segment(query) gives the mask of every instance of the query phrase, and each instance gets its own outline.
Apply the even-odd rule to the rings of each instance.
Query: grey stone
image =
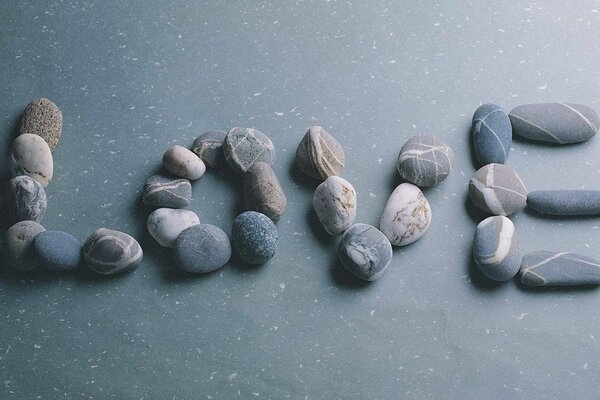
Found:
[[[188,179],[193,180],[199,179],[206,172],[206,167],[204,163],[195,153],[184,147],[178,145],[174,145],[167,150],[164,154],[162,160],[163,165],[167,171],[177,176]]]
[[[202,159],[207,166],[214,168],[220,168],[226,165],[225,157],[223,151],[223,143],[227,133],[222,131],[209,131],[198,137],[193,143],[192,150],[196,155]]]
[[[62,114],[59,108],[51,101],[45,98],[40,98],[34,100],[28,104],[21,118],[19,129],[19,134],[25,133],[38,135],[46,141],[51,151],[54,151],[60,139],[62,130]]]
[[[9,193],[10,203],[13,211],[14,217],[16,221],[29,220],[40,222],[44,216],[47,206],[47,199],[45,191],[41,184],[34,179],[28,176],[23,175],[12,178],[9,182]]]
[[[435,136],[427,135],[415,135],[405,143],[400,152],[397,161],[397,169],[401,177],[410,182],[418,186],[425,187],[433,186],[443,181],[449,174],[452,170],[453,156],[453,152],[451,148],[439,140]]]
[[[272,168],[266,163],[259,161],[252,164],[244,175],[243,182],[243,194],[245,206],[247,210],[256,211],[266,215],[274,221],[278,221],[283,214],[287,205],[287,199],[279,182]]]
[[[423,236],[427,231],[431,223],[432,217],[431,209],[428,201],[420,189],[415,185],[408,183],[404,183],[397,186],[388,199],[380,220],[380,230],[394,246],[403,246],[414,242]]]
[[[223,143],[223,150],[225,158],[231,167],[239,174],[244,174],[253,163],[257,161],[263,161],[271,166],[275,161],[275,149],[273,144],[267,136],[257,130],[250,128],[243,128],[235,127],[228,132]]]
[[[484,275],[495,281],[506,281],[514,277],[518,272],[520,268],[522,256],[516,234],[514,225],[511,220],[503,216],[493,216],[487,218],[478,224],[475,231],[473,242],[473,256],[476,264]]]
[[[37,260],[41,265],[53,270],[64,271],[71,271],[79,268],[82,263],[82,243],[72,235],[62,231],[48,230],[40,233],[33,239],[33,251]]]
[[[190,182],[186,179],[177,179],[162,175],[155,175],[148,178],[144,185],[144,189],[142,199],[145,204],[150,206],[176,208],[182,208],[188,206],[192,200],[192,188]]]
[[[345,162],[345,155],[342,147],[336,139],[320,126],[311,126],[301,141],[296,152],[296,162],[300,170],[309,176],[324,182],[329,176],[341,175]]]
[[[504,164],[509,156],[512,139],[512,127],[510,119],[506,113],[501,107],[494,104],[484,104],[477,108],[473,116],[472,123],[472,138],[476,157],[480,165],[484,165],[492,163],[497,163]]]
[[[330,176],[316,188],[313,197],[313,207],[319,220],[329,235],[336,236],[341,234],[353,224],[356,216],[357,200],[356,191],[350,183],[338,176]]]
[[[143,251],[139,244],[134,238],[127,234],[119,231],[103,228],[99,228],[90,235],[84,244],[83,249],[83,255],[86,265],[92,270],[101,274],[112,274],[129,271],[135,268],[141,263],[143,256]]]
[[[527,200],[527,207],[541,214],[560,216],[600,215],[600,191],[596,190],[541,190],[528,193]]]
[[[522,260],[521,267],[521,281],[524,285],[533,286],[553,286],[576,285],[593,285],[600,284],[600,260],[570,252],[537,251],[525,255]]]
[[[152,237],[163,247],[172,248],[181,232],[191,226],[200,224],[199,217],[193,211],[180,209],[160,208],[151,213],[147,220],[147,228]]]
[[[178,266],[185,271],[195,273],[208,273],[223,267],[229,260],[232,253],[230,241],[226,233],[219,228],[215,226],[207,224],[194,225],[183,230],[175,242],[174,249],[175,260]]]
[[[246,211],[236,217],[233,224],[232,231],[232,242],[234,250],[239,257],[246,262],[252,264],[263,264],[272,258],[277,251],[278,241],[278,232],[273,222],[266,215],[253,211]]]
[[[47,187],[53,176],[53,160],[50,148],[44,139],[37,135],[24,133],[20,135],[14,140],[10,156],[12,176],[26,175],[38,181],[44,188]]]
[[[508,216],[525,207],[527,196],[527,191],[523,182],[516,172],[506,165],[493,163],[486,165],[481,168],[471,177],[469,185],[469,194],[472,201],[477,207],[488,214]]]
[[[34,221],[19,221],[8,229],[4,236],[5,253],[10,264],[14,268],[21,271],[28,271],[35,268],[40,264],[34,255],[32,245],[34,239],[37,235],[46,230],[43,226]]]
[[[343,266],[352,274],[361,279],[368,281],[373,281],[381,277],[388,267],[392,258],[392,247],[389,241],[384,234],[377,229],[367,224],[358,223],[349,228],[343,235],[338,247],[338,256]]]

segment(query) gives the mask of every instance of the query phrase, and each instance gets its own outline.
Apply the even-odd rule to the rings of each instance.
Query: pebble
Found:
[[[401,177],[410,182],[418,186],[427,187],[436,185],[444,180],[452,170],[453,156],[453,151],[449,146],[438,140],[435,136],[427,135],[415,135],[408,140],[401,149],[397,161],[397,169]]]
[[[12,171],[12,176],[26,175],[38,181],[44,188],[47,187],[53,176],[53,160],[50,148],[44,139],[37,135],[24,133],[18,136],[13,143],[10,159]]]
[[[337,236],[341,234],[353,224],[356,216],[357,200],[356,191],[350,183],[338,176],[330,176],[316,188],[313,197],[313,207],[318,218],[327,233],[333,236]]]
[[[525,255],[522,260],[521,267],[521,281],[524,285],[533,286],[553,286],[576,285],[585,285],[600,284],[600,260],[569,252],[536,251]]]
[[[477,108],[473,116],[472,123],[472,138],[476,157],[480,165],[484,165],[492,163],[497,163],[504,164],[508,157],[512,140],[512,127],[511,122],[507,114],[500,106],[493,104],[484,104]]]
[[[374,227],[363,223],[358,223],[349,228],[342,237],[338,247],[338,256],[343,266],[352,274],[361,279],[368,281],[374,281],[381,277],[388,267],[392,258],[392,248],[390,243],[384,234]]]
[[[47,206],[47,199],[45,191],[41,184],[34,179],[26,175],[22,175],[12,178],[9,182],[9,192],[10,202],[16,221],[29,220],[37,222],[41,221],[45,213]]]
[[[147,219],[147,228],[152,237],[163,247],[171,248],[174,247],[175,242],[180,233],[191,226],[200,224],[199,217],[193,211],[180,209],[164,208],[159,208],[152,212]]]
[[[413,184],[407,183],[402,183],[394,190],[388,200],[381,217],[380,222],[380,230],[394,246],[403,246],[414,242],[424,235],[430,226],[432,215],[429,203],[419,188]]]
[[[46,230],[43,226],[34,221],[19,221],[8,229],[4,236],[5,253],[12,267],[21,271],[28,271],[36,268],[39,264],[38,260],[34,257],[32,246],[33,240],[37,235]]]
[[[252,211],[246,211],[236,217],[233,224],[232,231],[232,241],[233,247],[237,255],[244,261],[251,264],[263,264],[272,258],[275,254],[277,250],[278,240],[278,232],[273,222],[266,215]]]
[[[38,261],[41,265],[53,270],[64,271],[69,271],[78,269],[82,262],[82,243],[72,235],[63,231],[51,230],[47,230],[38,234],[33,241],[33,251]]]
[[[51,151],[54,151],[60,139],[62,130],[62,114],[59,108],[51,101],[45,98],[40,98],[34,100],[28,104],[21,118],[19,129],[19,134],[25,134],[25,133],[38,135],[46,141]]]
[[[127,234],[119,231],[103,228],[99,228],[90,235],[84,244],[83,249],[83,254],[86,265],[92,270],[101,274],[113,274],[128,271],[134,269],[141,263],[143,256],[143,251],[139,244],[134,238]]]
[[[208,166],[212,168],[220,168],[226,165],[225,157],[223,151],[223,143],[227,133],[222,131],[210,131],[201,135],[193,142],[192,151]]]
[[[527,191],[523,182],[516,172],[506,165],[494,163],[483,166],[471,177],[469,185],[469,194],[472,201],[477,207],[488,214],[508,216],[525,207],[527,196]]]
[[[278,221],[283,214],[287,205],[287,199],[279,182],[272,168],[266,163],[260,161],[253,163],[244,175],[243,182],[243,194],[245,206],[247,210],[256,211],[264,214],[274,221]]]
[[[474,234],[473,245],[473,256],[476,264],[484,275],[495,281],[506,281],[514,277],[519,271],[521,263],[522,254],[518,243],[514,225],[511,220],[504,216],[493,216],[485,219],[478,224]]]
[[[296,162],[300,170],[307,175],[316,179],[323,181],[331,176],[341,175],[343,169],[345,164],[345,157],[343,149],[339,142],[324,129],[319,126],[311,126],[301,141],[296,152]]]
[[[176,208],[182,208],[188,206],[192,200],[192,188],[190,182],[186,179],[176,179],[161,175],[155,175],[148,178],[144,185],[144,189],[142,199],[144,203],[149,206]]]
[[[252,164],[257,161],[263,161],[271,166],[275,161],[275,149],[273,144],[267,136],[257,130],[250,128],[243,128],[235,127],[228,132],[223,143],[223,150],[225,158],[229,164],[235,171],[241,175],[245,173]]]
[[[177,176],[188,179],[193,180],[199,179],[206,172],[206,167],[204,163],[195,153],[184,147],[178,145],[174,145],[165,152],[162,159],[162,163],[166,170]]]
[[[225,232],[219,228],[215,226],[207,224],[197,224],[183,230],[175,242],[174,249],[175,259],[178,266],[185,271],[195,273],[206,273],[214,271],[224,266],[228,262],[231,257],[232,252],[230,240]]]
[[[541,214],[560,216],[600,215],[600,191],[596,190],[541,190],[528,193],[527,200],[527,207]]]
[[[568,144],[586,141],[596,134],[600,125],[600,118],[596,111],[587,106],[579,104],[557,103],[540,103],[538,104],[526,104],[515,107],[509,114],[513,133],[529,140],[548,142],[559,144]]]

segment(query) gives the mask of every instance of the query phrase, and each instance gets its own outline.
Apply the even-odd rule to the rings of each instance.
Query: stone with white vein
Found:
[[[432,135],[415,135],[405,143],[400,152],[397,161],[397,169],[400,175],[408,181],[418,186],[424,187],[433,186],[441,182],[449,175],[452,170],[453,158],[453,152],[450,147]]]
[[[496,281],[507,281],[513,277],[518,273],[521,263],[521,253],[516,234],[514,225],[511,220],[503,216],[492,216],[480,222],[476,228],[473,243],[473,256],[476,264],[483,273],[488,277]]]
[[[129,271],[135,268],[141,263],[143,256],[143,251],[139,244],[134,238],[127,234],[119,231],[103,228],[99,228],[90,235],[83,246],[83,255],[85,263],[92,270],[101,274],[112,274]]]
[[[201,224],[198,215],[192,211],[182,209],[160,208],[151,213],[147,220],[147,228],[152,237],[163,247],[172,248],[177,238],[181,232],[191,226]]]
[[[522,260],[521,267],[521,281],[524,285],[533,286],[554,286],[577,285],[595,285],[600,284],[600,260],[583,255],[569,252],[537,251],[525,255]]]
[[[408,183],[402,183],[392,193],[388,200],[381,217],[380,222],[380,230],[394,246],[402,246],[410,244],[422,237],[428,229],[431,223],[432,215],[429,203],[420,189],[415,185]]]
[[[471,177],[469,185],[469,195],[473,203],[480,209],[488,214],[508,216],[525,207],[527,198],[527,191],[523,182],[517,173],[508,166],[501,164],[494,163],[486,165],[481,168]]]
[[[318,218],[324,228],[330,235],[335,236],[340,235],[354,223],[357,205],[356,192],[353,186],[348,182],[342,178],[337,176],[330,176],[316,188],[313,197],[313,207]]]
[[[512,128],[510,120],[506,113],[501,107],[494,104],[483,104],[475,111],[472,121],[472,138],[474,147],[475,155],[480,165],[484,165],[492,163],[497,163],[504,164],[509,154],[512,141]]]

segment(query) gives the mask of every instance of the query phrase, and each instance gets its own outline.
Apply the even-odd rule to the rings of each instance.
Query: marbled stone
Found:
[[[174,145],[165,152],[162,159],[162,163],[166,170],[177,176],[188,179],[193,180],[199,179],[206,171],[206,167],[204,163],[196,154],[184,147],[178,145]]]
[[[143,251],[139,244],[134,238],[127,234],[119,231],[103,228],[99,228],[90,235],[84,244],[83,249],[83,255],[86,265],[92,270],[98,273],[105,274],[113,274],[121,272],[129,271],[135,268],[141,263],[143,256]]]
[[[25,133],[38,135],[46,141],[51,151],[54,151],[60,139],[62,130],[62,114],[58,107],[51,101],[45,98],[39,98],[29,103],[24,112],[21,119],[19,129],[19,134]]]
[[[172,248],[181,232],[191,226],[200,224],[199,217],[193,211],[180,209],[164,208],[159,208],[151,213],[147,220],[147,228],[152,237],[163,247]]]
[[[336,236],[341,234],[353,224],[356,216],[357,200],[356,191],[350,183],[338,176],[330,176],[316,188],[313,197],[313,207],[319,220],[328,234]]]
[[[527,200],[527,207],[541,214],[560,216],[600,215],[600,190],[541,190],[528,193]]]
[[[53,176],[53,160],[50,148],[44,139],[37,135],[24,133],[18,136],[13,143],[10,158],[12,172],[12,176],[26,175],[38,181],[44,188],[47,187]]]
[[[228,132],[223,143],[223,150],[225,158],[231,167],[239,174],[244,174],[253,163],[257,161],[263,161],[271,166],[275,161],[275,149],[273,144],[267,136],[257,130],[250,128],[243,128],[235,127]]]
[[[209,131],[198,137],[193,143],[192,150],[198,157],[202,159],[207,166],[214,168],[219,168],[225,166],[226,162],[223,150],[223,143],[227,133],[222,131]]]
[[[34,256],[32,245],[34,239],[37,235],[46,230],[43,226],[34,221],[20,221],[9,228],[4,235],[5,254],[10,265],[14,268],[21,271],[28,271],[35,268],[40,264]]]
[[[493,216],[487,218],[478,224],[475,231],[473,242],[473,256],[476,264],[479,268],[487,277],[496,281],[506,281],[514,277],[519,271],[522,257],[514,226],[511,220],[503,216]]]
[[[175,242],[174,249],[175,260],[178,266],[185,271],[195,273],[209,273],[222,267],[230,260],[232,252],[230,240],[225,232],[219,228],[215,226],[207,224],[194,225],[183,230]]]
[[[236,217],[233,224],[232,231],[232,242],[234,250],[239,257],[244,261],[251,264],[263,264],[272,258],[277,251],[278,239],[278,233],[273,221],[263,214],[252,211],[246,211]]]
[[[405,143],[400,152],[397,161],[397,169],[401,177],[410,182],[418,186],[424,187],[433,186],[443,181],[449,174],[452,170],[453,156],[453,151],[449,146],[438,140],[435,136],[427,135],[415,135]]]
[[[542,103],[538,104],[526,104],[515,107],[509,114],[513,133],[529,140],[549,142],[559,144],[568,144],[586,141],[596,134],[600,125],[600,118],[596,111],[585,105],[562,103]]]
[[[471,177],[469,185],[469,194],[472,201],[477,207],[488,214],[508,216],[525,207],[527,196],[527,191],[523,182],[516,172],[506,165],[493,163],[486,165],[481,168]]]
[[[537,251],[525,255],[522,260],[521,267],[521,281],[524,285],[535,286],[590,285],[600,284],[600,260],[570,252]]]
[[[404,183],[397,186],[390,196],[385,207],[380,220],[380,230],[394,246],[403,246],[414,242],[424,235],[430,226],[432,215],[429,203],[419,188],[411,183]]]
[[[376,228],[366,224],[358,223],[349,228],[343,235],[338,247],[338,256],[343,266],[352,274],[361,279],[368,281],[374,281],[383,275],[390,263],[392,258],[392,248],[390,243],[386,236]]]
[[[247,210],[256,211],[266,215],[274,221],[278,221],[283,214],[287,205],[287,199],[279,182],[272,168],[266,163],[259,161],[252,164],[243,177],[243,195],[245,206]]]
[[[12,178],[9,182],[9,192],[10,204],[12,208],[13,214],[16,221],[29,220],[40,222],[44,215],[47,207],[47,199],[45,191],[41,184],[34,179],[26,175],[23,175]]]
[[[307,175],[319,180],[323,181],[330,176],[340,175],[344,167],[345,161],[345,157],[343,149],[339,142],[324,129],[319,126],[311,126],[301,141],[296,152],[296,162],[300,170]]]
[[[176,208],[182,208],[188,206],[192,200],[192,188],[190,182],[186,179],[176,179],[161,175],[155,175],[148,178],[144,185],[144,189],[142,198],[144,203],[149,206]]]
[[[512,140],[512,127],[510,119],[504,110],[500,107],[494,104],[484,104],[477,108],[473,116],[472,123],[472,138],[476,157],[480,165],[484,165],[492,163],[504,164],[508,157]]]
[[[82,263],[82,243],[72,235],[63,231],[47,230],[38,234],[33,241],[33,251],[37,260],[41,265],[53,270],[64,271],[71,271],[79,268]]]

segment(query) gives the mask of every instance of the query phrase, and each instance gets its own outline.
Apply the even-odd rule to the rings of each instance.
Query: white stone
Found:
[[[47,143],[42,137],[32,134],[21,134],[14,140],[10,158],[12,172],[12,176],[27,175],[39,182],[44,188],[47,187],[53,176],[53,160],[50,148]]]
[[[164,208],[159,208],[150,214],[147,220],[147,228],[152,237],[163,247],[172,248],[177,238],[182,231],[191,226],[200,224],[200,220],[196,213],[189,210]]]
[[[178,145],[174,145],[165,152],[162,159],[163,165],[167,170],[175,175],[188,179],[193,180],[199,179],[206,172],[206,165],[195,153],[184,147]]]
[[[353,224],[356,216],[356,192],[352,185],[344,179],[337,176],[330,176],[316,188],[313,198],[313,207],[319,220],[327,232],[331,235],[336,236],[341,234]]]
[[[380,220],[380,230],[390,241],[393,246],[403,246],[414,242],[424,235],[429,227],[431,222],[431,209],[429,203],[419,188],[413,184],[407,183],[402,183],[392,193],[385,207]]]

